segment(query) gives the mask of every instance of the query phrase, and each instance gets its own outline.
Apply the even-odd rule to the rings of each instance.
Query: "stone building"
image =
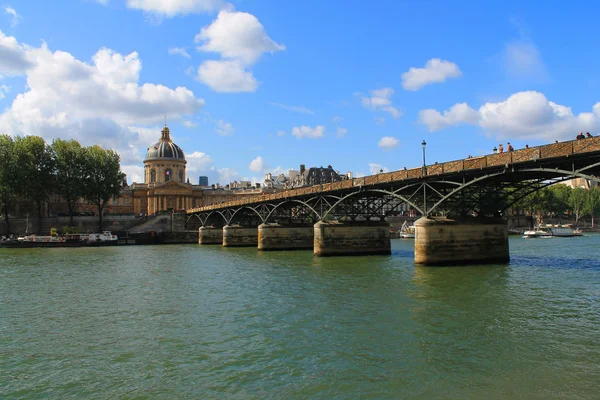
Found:
[[[300,165],[300,169],[299,173],[295,174],[290,173],[290,179],[285,183],[284,188],[289,189],[335,182],[343,180],[343,178],[329,165],[326,167],[312,167],[306,170],[305,165]]]

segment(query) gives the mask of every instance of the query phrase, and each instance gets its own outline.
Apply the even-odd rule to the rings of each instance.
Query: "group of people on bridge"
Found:
[[[581,140],[583,139],[592,137],[592,135],[588,132],[587,131],[584,137],[583,132],[579,132],[579,133],[576,137],[577,140]]]

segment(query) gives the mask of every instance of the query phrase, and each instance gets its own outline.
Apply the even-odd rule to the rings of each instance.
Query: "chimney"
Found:
[[[300,166],[300,174],[303,174],[305,171],[305,166],[306,165],[302,164]]]

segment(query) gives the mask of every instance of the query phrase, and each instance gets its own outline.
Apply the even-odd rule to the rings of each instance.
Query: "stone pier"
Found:
[[[269,223],[267,224],[262,224],[258,226],[258,250],[290,250],[313,249],[314,241],[314,225],[292,224],[287,225],[283,224]]]
[[[391,254],[390,229],[389,223],[384,221],[366,221],[344,222],[335,221],[327,222],[320,221],[314,225],[314,255],[319,256],[360,255]]]
[[[223,228],[216,228],[212,226],[199,227],[198,239],[198,243],[203,245],[216,244],[223,244]]]
[[[423,217],[415,222],[416,237],[415,242],[415,264],[432,265],[453,265],[497,263],[505,263],[509,261],[508,231],[506,221],[499,218],[468,218],[454,219],[443,217]]]
[[[256,226],[227,225],[223,227],[222,243],[223,247],[256,247],[258,242],[258,230]]]

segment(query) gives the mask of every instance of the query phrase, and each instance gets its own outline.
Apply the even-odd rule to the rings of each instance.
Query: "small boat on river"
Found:
[[[401,238],[415,238],[415,227],[414,225],[410,225],[409,226],[408,221],[405,221],[402,226],[398,233],[398,237]]]
[[[110,231],[105,231],[101,233],[79,234],[67,234],[63,236],[51,235],[29,235],[18,237],[16,240],[10,239],[0,241],[0,247],[18,248],[57,247],[74,247],[97,246],[105,246],[116,245],[118,241],[117,235],[113,235]]]
[[[525,238],[541,238],[564,237],[575,237],[584,235],[579,229],[575,229],[568,225],[556,225],[549,224],[545,225],[539,225],[532,230],[524,231],[523,236]]]

